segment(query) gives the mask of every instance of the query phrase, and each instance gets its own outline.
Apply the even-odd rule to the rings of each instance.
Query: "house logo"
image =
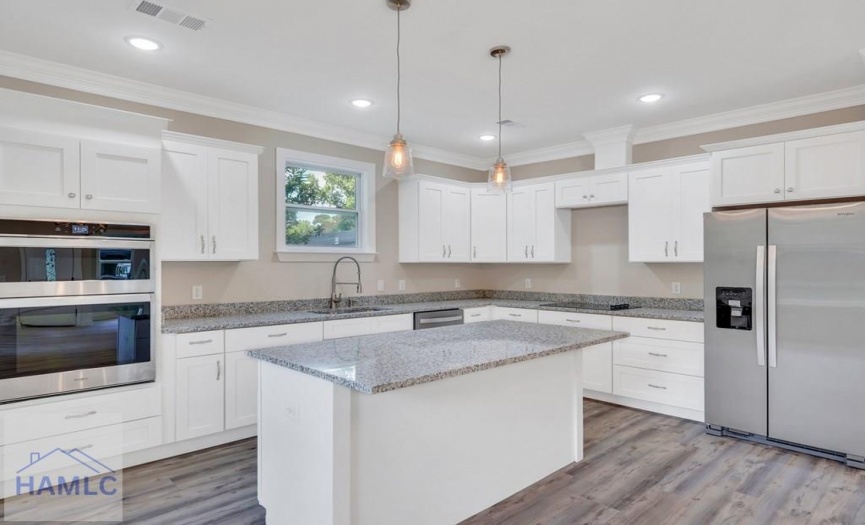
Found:
[[[117,495],[119,481],[114,470],[78,448],[66,450],[55,448],[47,453],[31,452],[29,463],[17,471],[15,480],[16,486],[15,495],[46,496],[87,496],[92,497]]]

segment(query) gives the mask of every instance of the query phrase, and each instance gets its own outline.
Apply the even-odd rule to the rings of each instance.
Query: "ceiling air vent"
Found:
[[[148,0],[134,0],[133,7],[135,11],[184,28],[195,31],[199,31],[205,28],[210,20],[205,18],[178,11]]]

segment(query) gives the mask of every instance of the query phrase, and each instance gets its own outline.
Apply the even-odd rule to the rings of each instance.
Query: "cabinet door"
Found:
[[[161,182],[161,153],[159,149],[95,141],[81,141],[81,208],[95,210],[141,213],[156,213],[160,212]]]
[[[506,196],[503,192],[490,193],[484,188],[476,188],[471,190],[471,231],[472,253],[471,260],[475,262],[504,262],[507,257],[507,229]]]
[[[672,182],[677,185],[676,191],[678,202],[676,218],[678,233],[674,241],[673,254],[678,262],[703,262],[703,214],[711,211],[709,179],[710,177],[709,168],[706,163],[696,163],[672,168]]]
[[[258,158],[256,154],[215,149],[208,149],[208,204],[209,258],[219,260],[258,260]]]
[[[74,139],[26,131],[0,128],[0,204],[65,208],[79,208],[80,173],[79,168],[79,142]]]
[[[556,256],[556,215],[557,211],[555,207],[554,184],[549,183],[536,186],[534,192],[534,200],[533,204],[535,219],[534,241],[530,244],[529,255],[532,262],[554,261]]]
[[[220,354],[178,359],[176,364],[176,440],[188,439],[222,431],[224,427],[224,383],[225,371],[224,356]]]
[[[208,183],[207,176],[207,147],[171,142],[165,142],[163,155],[162,208],[160,219],[161,227],[159,233],[161,258],[165,260],[207,260],[209,239],[207,228]]]
[[[584,175],[576,174],[573,179],[557,181],[555,184],[556,197],[555,202],[556,207],[563,208],[573,208],[586,206],[589,204],[590,186],[590,178]]]
[[[447,190],[444,215],[445,221],[445,239],[447,243],[447,260],[453,262],[468,262],[470,258],[470,249],[471,245],[470,236],[470,202],[471,198],[469,188],[457,187],[452,187]]]
[[[256,424],[257,420],[258,360],[247,356],[245,352],[233,352],[225,355],[225,430]]]
[[[755,203],[770,203],[784,200],[783,186],[785,177],[784,170],[784,143],[779,143],[715,152],[711,155],[711,183],[712,187],[711,202],[712,206],[724,206]]]
[[[447,196],[447,186],[440,184],[423,181],[419,183],[419,203],[418,210],[419,216],[418,225],[419,261],[442,261],[446,259],[447,253],[447,243],[445,237],[445,222],[444,213]]]
[[[491,320],[492,312],[492,307],[488,306],[483,307],[469,308],[463,309],[464,317],[464,323],[468,324],[487,321]]]
[[[617,174],[600,175],[591,178],[592,183],[589,194],[589,200],[592,206],[620,204],[628,203],[628,177],[627,173],[615,173]]]
[[[604,343],[583,349],[583,388],[599,392],[612,393],[613,387],[613,372],[612,343]]]
[[[668,262],[672,260],[675,236],[674,227],[676,199],[674,197],[669,168],[660,168],[629,173],[629,202],[628,211],[629,233],[629,261],[634,262]]]
[[[535,244],[536,221],[535,212],[535,190],[529,186],[515,189],[507,196],[507,260],[511,262],[526,262],[530,261],[529,247]]]
[[[860,131],[805,139],[787,142],[785,146],[785,188],[786,200],[814,199],[852,196],[865,194],[865,131]]]

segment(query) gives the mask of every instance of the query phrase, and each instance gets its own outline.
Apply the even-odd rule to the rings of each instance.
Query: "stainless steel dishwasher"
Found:
[[[463,324],[464,320],[463,314],[463,310],[458,308],[448,309],[432,311],[416,312],[414,315],[414,330],[433,328]]]

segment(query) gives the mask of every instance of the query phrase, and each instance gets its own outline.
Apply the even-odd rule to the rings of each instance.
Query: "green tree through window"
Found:
[[[358,216],[357,201],[358,175],[322,171],[301,167],[287,166],[285,170],[285,186],[286,217],[285,236],[287,245],[310,245],[352,247],[357,247]]]

